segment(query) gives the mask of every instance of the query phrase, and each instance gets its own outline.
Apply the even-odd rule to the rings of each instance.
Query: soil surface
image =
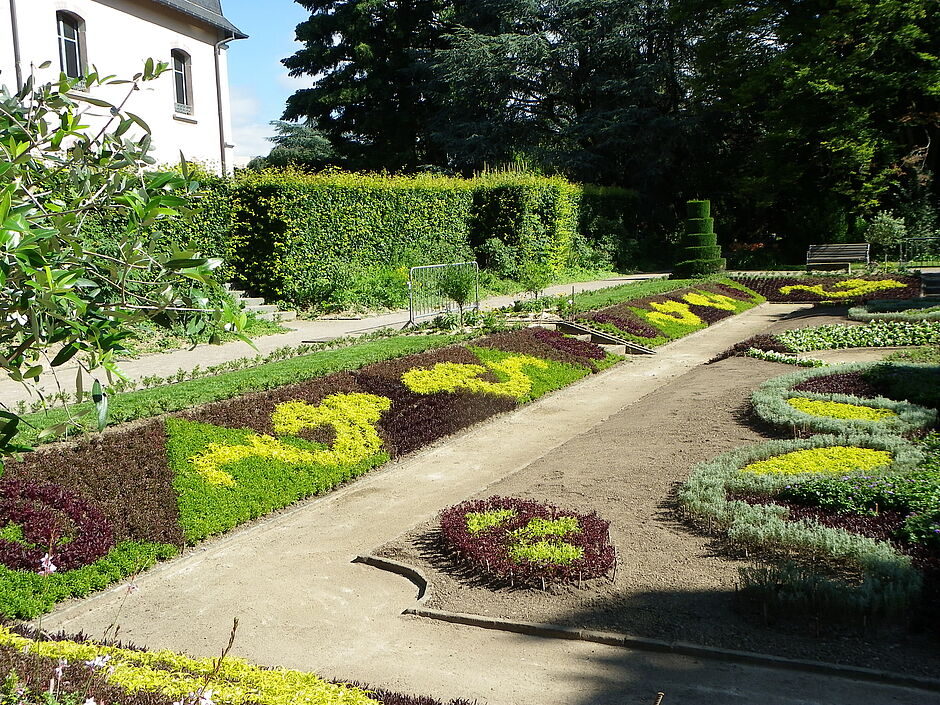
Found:
[[[548,589],[490,588],[455,566],[440,551],[435,521],[428,522],[380,549],[378,553],[418,568],[431,582],[429,608],[528,621],[554,623],[801,658],[807,658],[935,677],[940,671],[940,651],[937,639],[888,625],[865,631],[766,619],[735,599],[740,567],[752,565],[744,556],[730,556],[721,543],[676,519],[674,493],[695,464],[742,445],[768,439],[749,424],[749,398],[753,389],[766,379],[793,371],[790,366],[747,358],[733,358],[695,368],[592,429],[476,495],[480,498],[495,495],[533,498],[582,512],[594,511],[611,523],[611,538],[618,550],[618,570],[612,580],[602,578],[577,586]],[[804,316],[775,324],[766,331],[839,321],[828,308],[825,316]]]

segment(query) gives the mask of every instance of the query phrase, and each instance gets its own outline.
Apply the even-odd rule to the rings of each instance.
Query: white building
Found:
[[[94,65],[100,74],[128,78],[141,71],[147,58],[169,62],[172,69],[131,96],[125,108],[140,116],[151,127],[154,147],[152,155],[158,162],[177,163],[181,151],[188,160],[206,163],[226,172],[232,169],[232,152],[226,52],[228,42],[247,37],[222,15],[221,0],[0,0],[0,81],[13,93],[33,71],[38,82],[57,79],[60,71],[75,77]],[[96,88],[96,95],[113,102],[123,100],[127,86]],[[47,61],[52,62],[48,69],[35,68]]]

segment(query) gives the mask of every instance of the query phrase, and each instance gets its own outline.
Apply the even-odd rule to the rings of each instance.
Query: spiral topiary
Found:
[[[714,232],[714,220],[710,215],[710,200],[690,200],[686,204],[687,216],[685,223],[685,234],[680,242],[683,248],[681,255],[684,258],[673,267],[672,278],[692,278],[715,273],[725,269],[726,260],[721,257],[721,249],[717,242],[717,236]]]

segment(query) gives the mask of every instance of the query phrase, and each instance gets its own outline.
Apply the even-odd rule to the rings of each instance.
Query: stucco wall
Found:
[[[176,114],[172,71],[168,71],[157,80],[147,83],[127,100],[126,109],[142,117],[151,128],[154,147],[153,155],[159,162],[177,162],[181,150],[187,159],[200,161],[218,168],[220,161],[220,139],[214,57],[214,45],[220,37],[218,30],[149,0],[13,0],[16,4],[21,52],[21,65],[24,76],[29,76],[31,63],[37,66],[45,61],[52,61],[50,68],[36,71],[38,81],[56,79],[60,70],[55,12],[65,10],[81,17],[85,26],[85,49],[88,65],[97,67],[100,74],[129,78],[141,70],[147,57],[169,62],[172,49],[180,49],[191,57],[193,114],[189,115]],[[9,0],[0,0],[0,79],[12,90],[15,85]],[[230,142],[226,55],[223,49],[220,59],[223,85],[223,113]],[[94,95],[113,102],[120,102],[127,93],[127,86],[96,88]],[[97,127],[104,118],[99,116],[88,121]],[[231,169],[232,153],[227,150],[226,160]],[[101,114],[101,108],[92,108],[89,112]]]

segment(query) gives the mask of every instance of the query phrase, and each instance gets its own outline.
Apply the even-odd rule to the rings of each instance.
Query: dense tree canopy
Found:
[[[726,222],[721,231],[744,242],[778,239],[796,253],[806,242],[859,238],[864,218],[886,209],[904,217],[909,229],[922,235],[935,227],[940,106],[940,4],[935,0],[495,0],[392,0],[298,0],[312,15],[297,31],[306,47],[285,61],[293,74],[314,76],[313,86],[290,97],[284,119],[316,121],[336,147],[340,164],[357,168],[411,169],[428,166],[465,172],[514,161],[577,179],[638,188],[650,213],[667,222],[673,205],[688,197],[710,196]]]

